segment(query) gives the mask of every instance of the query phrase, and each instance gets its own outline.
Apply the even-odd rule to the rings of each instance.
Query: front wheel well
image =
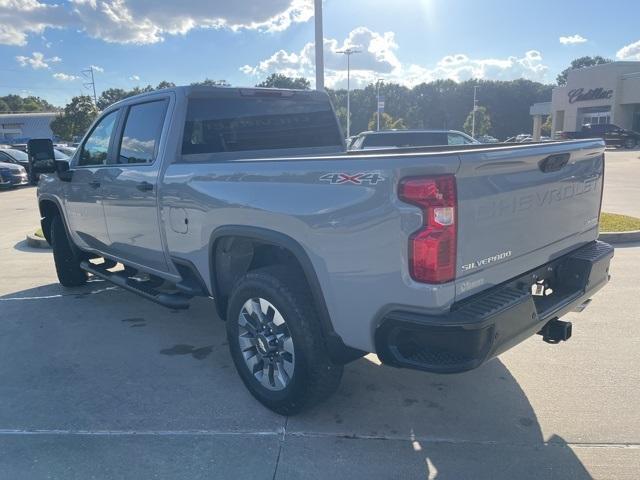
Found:
[[[57,215],[60,215],[60,211],[57,205],[54,201],[48,200],[42,200],[39,204],[39,208],[41,219],[41,227],[45,238],[50,245],[51,243],[51,226],[53,218]]]

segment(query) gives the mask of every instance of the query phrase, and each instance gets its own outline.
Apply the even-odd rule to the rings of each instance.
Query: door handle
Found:
[[[101,183],[97,181],[93,180],[95,181],[88,182],[90,183],[88,184],[91,188],[96,189],[100,187],[101,185]]]
[[[143,192],[148,192],[153,190],[153,184],[152,184],[148,182],[145,181],[138,183],[136,186],[137,189]]]

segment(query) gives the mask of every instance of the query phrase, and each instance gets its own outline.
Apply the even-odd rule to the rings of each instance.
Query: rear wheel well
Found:
[[[45,238],[50,245],[51,243],[51,227],[52,221],[55,216],[60,214],[60,211],[56,203],[50,200],[44,200],[40,202],[39,207],[41,219],[41,227]]]
[[[212,239],[211,264],[213,290],[218,316],[225,321],[230,294],[239,280],[249,271],[266,267],[279,265],[286,266],[300,282],[304,282],[302,286],[309,289],[310,297],[313,302],[312,308],[317,312],[324,341],[330,356],[335,363],[344,364],[363,356],[365,352],[346,346],[339,335],[334,330],[321,287],[313,266],[307,254],[301,245],[288,236],[266,229],[236,226],[227,226],[219,229]]]
[[[279,245],[252,238],[239,236],[225,236],[217,240],[214,246],[212,271],[219,316],[225,320],[228,301],[231,292],[238,280],[248,272],[270,266],[281,265],[286,266],[300,274],[300,278],[304,280],[308,288],[308,283],[301,264],[291,250]]]

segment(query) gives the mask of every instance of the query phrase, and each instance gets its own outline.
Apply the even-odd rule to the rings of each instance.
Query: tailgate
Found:
[[[603,141],[585,140],[579,141],[519,146],[509,149],[460,153],[461,164],[457,177],[459,210],[456,297],[460,299],[533,269],[569,251],[597,238],[604,169],[604,145]]]

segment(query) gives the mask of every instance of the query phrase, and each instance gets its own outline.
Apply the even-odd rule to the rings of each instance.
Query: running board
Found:
[[[184,310],[189,308],[189,301],[191,297],[182,293],[168,293],[160,292],[151,287],[143,285],[145,283],[137,281],[119,274],[119,272],[111,272],[87,261],[81,261],[80,268],[85,271],[112,283],[122,288],[139,295],[158,304],[174,310]]]

